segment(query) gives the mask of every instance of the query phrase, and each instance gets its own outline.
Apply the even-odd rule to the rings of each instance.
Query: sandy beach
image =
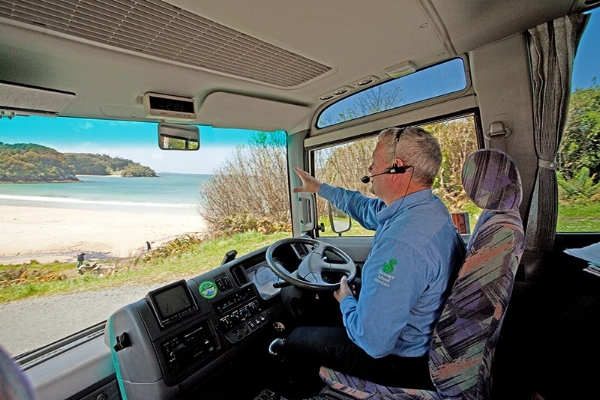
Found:
[[[155,248],[167,241],[187,233],[203,233],[206,229],[205,223],[193,209],[185,213],[164,213],[141,210],[135,212],[91,209],[71,209],[59,207],[0,205],[0,264],[11,264],[26,263],[33,259],[42,262],[51,262],[55,260],[76,262],[76,254],[81,251],[87,254],[86,258],[125,257],[138,254],[146,250],[146,240]]]

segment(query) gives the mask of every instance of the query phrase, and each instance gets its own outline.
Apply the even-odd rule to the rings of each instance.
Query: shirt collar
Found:
[[[433,195],[431,188],[427,188],[410,194],[404,197],[398,199],[388,206],[383,209],[377,213],[377,219],[381,225],[388,219],[399,211],[403,212],[405,210],[411,206],[417,203],[427,200],[431,199]]]

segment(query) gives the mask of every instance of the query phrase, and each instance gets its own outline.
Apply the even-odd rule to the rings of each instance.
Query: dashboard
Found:
[[[266,248],[229,262],[192,279],[173,282],[148,293],[145,297],[114,312],[109,319],[105,331],[104,342],[111,350],[119,384],[129,398],[169,398],[182,396],[219,371],[235,351],[254,344],[259,338],[272,337],[275,328],[285,313],[280,294],[281,288],[286,285],[270,269],[265,259]],[[309,250],[302,245],[281,246],[276,256],[279,263],[295,269]]]
[[[266,263],[257,265],[247,272],[248,277],[255,286],[262,299],[266,300],[279,293],[280,289],[278,286],[284,282],[267,266]]]

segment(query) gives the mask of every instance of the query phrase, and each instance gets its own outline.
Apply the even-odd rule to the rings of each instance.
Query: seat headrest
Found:
[[[480,208],[497,211],[504,211],[519,207],[522,197],[522,186],[519,172],[513,160],[505,153],[496,149],[480,149],[470,154],[463,165],[462,174],[462,181],[464,189],[471,200]]]

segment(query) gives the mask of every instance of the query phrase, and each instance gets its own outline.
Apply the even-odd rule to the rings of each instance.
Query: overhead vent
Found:
[[[56,116],[66,107],[75,96],[74,93],[43,88],[23,85],[0,81],[0,117],[4,116],[11,118],[16,115],[27,115]]]
[[[1,0],[0,5],[0,17],[63,34],[123,50],[191,66],[283,87],[291,87],[303,84],[331,70],[328,66],[291,52],[159,0],[129,0],[107,1],[85,0],[41,0],[37,1]]]

